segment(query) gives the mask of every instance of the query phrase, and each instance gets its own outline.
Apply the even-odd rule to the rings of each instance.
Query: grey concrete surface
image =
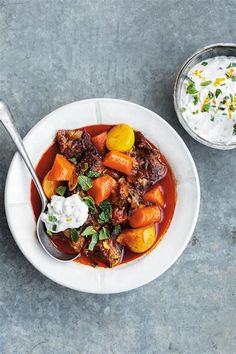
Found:
[[[6,100],[15,116],[19,130],[23,136],[45,115],[56,108],[72,101],[92,97],[112,97],[125,99],[145,106],[163,116],[180,134],[188,146],[194,158],[199,172],[201,185],[201,207],[199,220],[191,242],[177,263],[162,276],[146,286],[130,292],[116,295],[98,296],[76,292],[62,287],[48,280],[29,264],[17,247],[8,228],[4,211],[4,185],[7,172],[15,148],[1,128],[0,133],[1,164],[0,177],[0,353],[11,354],[113,353],[177,353],[196,354],[215,353],[234,354],[236,349],[235,314],[236,261],[235,257],[236,235],[236,184],[235,180],[236,164],[235,151],[216,151],[201,145],[188,136],[178,123],[173,107],[172,96],[173,85],[177,70],[186,58],[199,47],[216,42],[235,42],[236,1],[151,0],[92,0],[88,1],[66,0],[0,0],[0,97]]]

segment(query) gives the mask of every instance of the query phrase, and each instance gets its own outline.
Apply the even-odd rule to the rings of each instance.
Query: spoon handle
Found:
[[[0,100],[0,120],[9,134],[15,144],[29,171],[31,175],[37,189],[42,202],[42,207],[44,211],[45,208],[47,203],[47,199],[44,193],[40,182],[36,174],[33,166],[24,146],[23,142],[16,128],[11,114],[7,106],[4,102]]]

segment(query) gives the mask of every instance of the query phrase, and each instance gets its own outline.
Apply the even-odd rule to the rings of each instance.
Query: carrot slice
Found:
[[[63,155],[59,154],[57,154],[54,161],[52,168],[49,173],[48,176],[48,180],[55,181],[66,181],[70,180],[74,170],[75,170],[75,166],[68,161]]]
[[[62,183],[59,181],[52,181],[48,179],[48,174],[49,176],[50,171],[49,171],[44,178],[42,184],[43,189],[45,194],[48,199],[51,199],[53,195],[57,194],[56,193],[56,190],[58,186]]]
[[[148,225],[152,223],[159,222],[161,219],[161,211],[159,207],[157,206],[150,206],[146,207],[143,207],[136,210],[133,213],[130,217],[129,220],[131,227],[136,228],[143,227]]]
[[[88,190],[88,194],[93,198],[96,205],[98,205],[103,201],[107,199],[110,195],[111,191],[115,188],[116,184],[116,181],[112,177],[108,175],[103,175],[105,176],[99,177],[93,180],[92,188]]]
[[[128,155],[117,151],[109,151],[111,152],[107,153],[103,161],[103,165],[123,173],[129,176],[130,174],[131,176],[132,166],[132,160],[131,156]]]
[[[163,191],[162,187],[159,185],[157,185],[153,187],[146,192],[143,197],[145,201],[148,201],[161,206],[162,207],[166,206],[165,205],[165,201],[164,198]]]
[[[107,135],[107,131],[101,133],[100,134],[95,136],[91,139],[93,143],[97,149],[100,154],[104,155],[106,152],[106,145]]]

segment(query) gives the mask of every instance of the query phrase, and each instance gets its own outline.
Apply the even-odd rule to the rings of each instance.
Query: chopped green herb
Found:
[[[230,92],[230,99],[232,103],[233,101],[233,96]]]
[[[106,212],[102,211],[99,215],[98,219],[98,223],[101,224],[103,224],[109,221],[110,215]]]
[[[82,233],[82,236],[86,236],[85,237],[93,235],[97,233],[97,231],[92,227],[94,226],[89,225],[91,226],[87,226]]]
[[[227,67],[227,69],[232,67],[236,67],[236,63],[230,63]]]
[[[52,231],[55,232],[57,228],[57,225],[55,224],[53,225],[52,226]]]
[[[227,116],[227,113],[223,112],[222,115]]]
[[[92,186],[92,182],[91,178],[88,177],[83,175],[80,175],[78,178],[78,183],[82,189],[84,191],[88,191]]]
[[[207,86],[211,84],[213,82],[210,80],[206,81],[205,81],[200,84],[202,86]]]
[[[73,243],[74,241],[74,243],[78,242],[79,238],[79,235],[77,229],[73,228],[70,230],[70,237]]]
[[[223,92],[219,89],[216,89],[215,96],[217,99],[218,97],[218,96]]]
[[[214,95],[210,90],[208,93],[208,96],[210,99],[214,97]]]
[[[193,116],[194,115],[199,113],[199,110],[197,110],[193,112]]]
[[[77,159],[74,157],[70,158],[69,160],[72,164],[77,165]]]
[[[48,215],[48,218],[49,222],[56,222],[57,220],[57,218],[53,215]]]
[[[198,105],[197,104],[199,101],[199,95],[194,95],[193,97],[194,101],[194,105]]]
[[[213,116],[212,115],[210,120],[213,121],[215,120],[215,117]]]
[[[90,170],[87,174],[88,177],[91,178],[95,178],[100,176],[101,174],[100,173],[96,171],[92,171]]]
[[[218,110],[220,110],[224,111],[226,109],[223,107],[218,107]]]
[[[91,240],[91,241],[88,247],[88,250],[93,251],[94,248],[98,240],[98,234],[93,234]]]
[[[180,110],[182,113],[186,111],[186,107],[182,107]]]
[[[189,94],[193,94],[191,95],[198,93],[197,88],[196,90],[195,83],[193,82],[189,82],[189,83],[186,89],[186,93]]]
[[[64,186],[60,186],[56,188],[56,193],[60,195],[60,196],[64,196],[65,193],[67,188]]]
[[[115,225],[113,229],[112,234],[114,236],[118,236],[120,234],[121,230],[121,226],[119,225]]]
[[[208,62],[204,61],[206,62],[202,62],[201,65],[206,66],[208,65]]]
[[[233,135],[236,135],[236,124],[234,124],[233,127]]]
[[[110,215],[112,211],[112,204],[108,201],[106,200],[102,202],[99,206],[102,211],[104,211]]]
[[[47,229],[46,231],[49,236],[52,236],[52,232],[51,231]]]
[[[110,235],[110,234],[109,230],[105,227],[102,227],[99,232],[99,240],[104,240],[109,239]]]
[[[223,83],[225,84],[221,84],[220,86],[225,86],[227,84]]]
[[[84,202],[86,203],[89,208],[89,209],[92,213],[96,213],[97,211],[97,207],[96,209],[95,203],[92,197],[91,196],[87,196],[83,198]]]
[[[211,106],[210,102],[208,103],[206,103],[203,107],[203,112],[209,112],[210,106]]]
[[[234,83],[236,80],[236,76],[232,76],[231,79]]]

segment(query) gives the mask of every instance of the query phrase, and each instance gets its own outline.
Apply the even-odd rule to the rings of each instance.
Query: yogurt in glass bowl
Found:
[[[179,120],[182,125],[189,134],[198,141],[208,146],[219,149],[232,149],[236,147],[236,45],[232,44],[215,44],[204,48],[193,54],[183,65],[179,72],[175,83],[174,94],[174,103],[176,112]]]

